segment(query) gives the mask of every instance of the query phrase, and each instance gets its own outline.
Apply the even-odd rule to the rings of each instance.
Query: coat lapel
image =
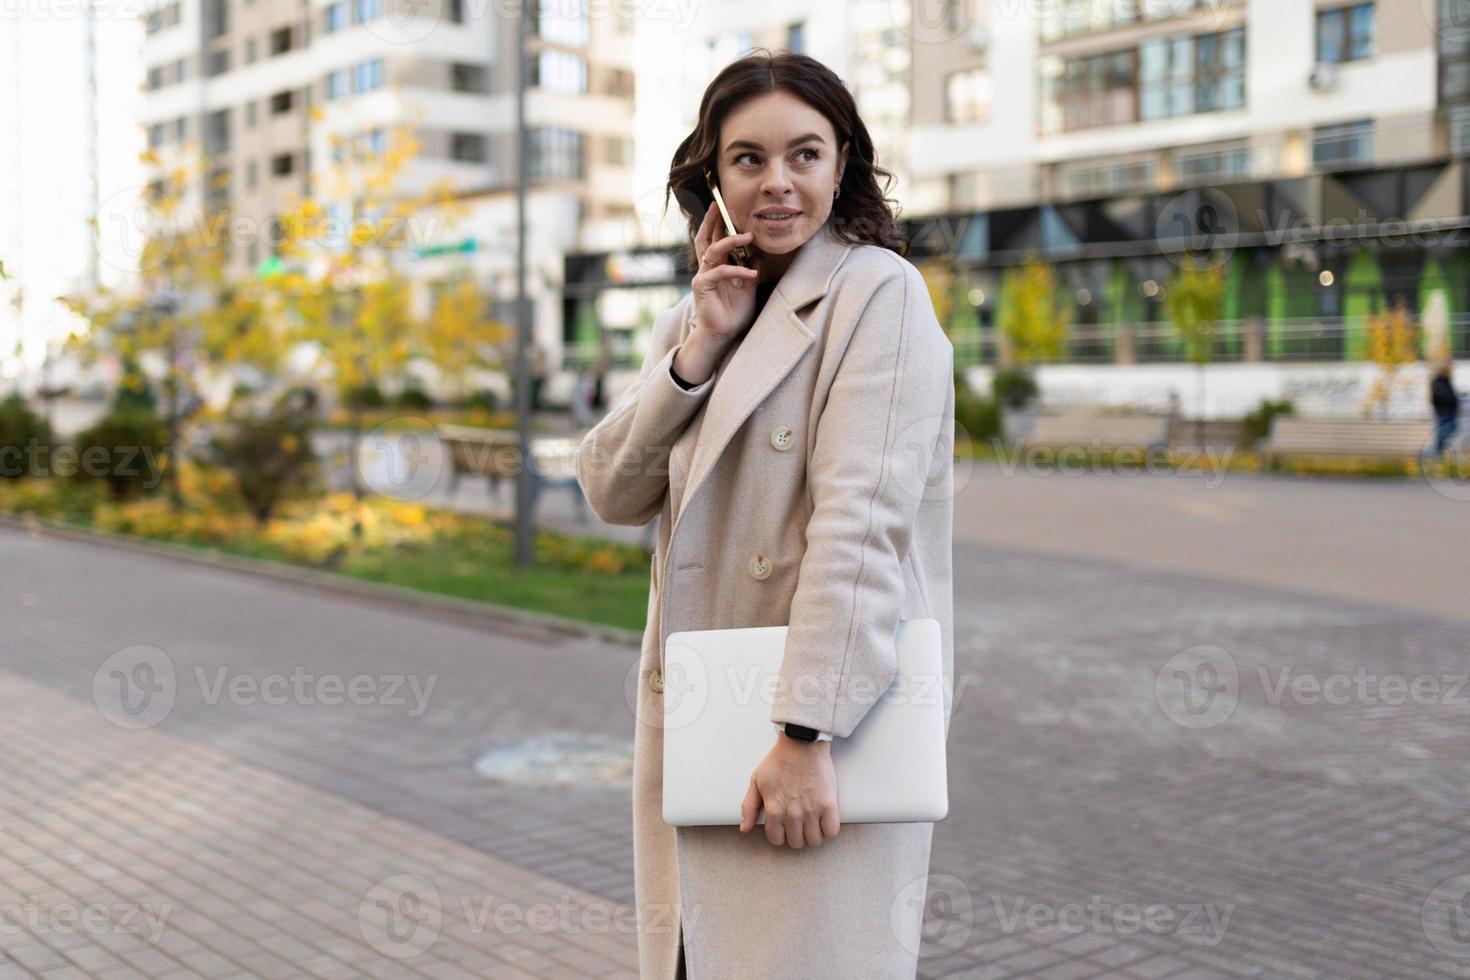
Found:
[[[677,506],[672,529],[677,529],[680,518],[740,426],[800,360],[817,336],[796,312],[824,296],[838,267],[853,246],[834,237],[829,220],[800,248],[750,328],[721,365],[697,434],[684,491],[675,495]]]

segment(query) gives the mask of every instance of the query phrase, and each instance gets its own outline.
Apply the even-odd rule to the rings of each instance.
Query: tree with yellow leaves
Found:
[[[1028,256],[1019,268],[1008,269],[1002,279],[997,325],[1001,333],[1009,342],[1012,356],[1019,364],[1028,365],[1041,360],[1063,356],[1066,350],[1071,310],[1059,302],[1055,272],[1050,264],[1034,256]]]
[[[433,362],[447,378],[459,378],[472,368],[492,363],[483,351],[502,337],[505,328],[485,317],[486,301],[471,276],[462,276],[431,303],[427,316],[415,316],[411,281],[402,268],[413,248],[412,222],[430,210],[451,225],[464,214],[449,181],[440,178],[418,193],[407,189],[403,169],[420,151],[410,125],[394,126],[382,151],[335,133],[330,136],[335,158],[311,197],[292,201],[283,215],[283,254],[293,266],[274,279],[289,307],[298,338],[315,343],[332,370],[336,390],[349,409],[351,450],[355,459],[363,433],[365,390],[406,379],[411,360],[421,357]],[[353,491],[360,502],[365,492],[356,465],[352,467]],[[314,109],[313,119],[322,120],[320,109]]]
[[[1410,317],[1404,302],[1400,298],[1389,311],[1369,314],[1366,325],[1369,359],[1379,368],[1363,404],[1364,416],[1371,416],[1376,412],[1381,417],[1386,417],[1396,391],[1403,383],[1400,373],[1402,367],[1418,360],[1418,328]]]
[[[1166,290],[1166,305],[1173,328],[1184,342],[1189,360],[1195,364],[1197,395],[1196,422],[1196,440],[1200,447],[1204,446],[1205,397],[1205,366],[1212,359],[1218,323],[1222,315],[1226,285],[1224,262],[1219,260],[1187,261],[1176,270]]]
[[[87,329],[68,338],[65,348],[89,365],[113,355],[126,365],[147,357],[163,363],[164,417],[167,433],[162,475],[175,511],[183,508],[178,482],[178,452],[183,443],[183,400],[199,374],[246,363],[270,374],[277,368],[284,349],[272,337],[262,310],[262,296],[251,282],[230,282],[226,272],[229,257],[228,212],[189,203],[187,189],[193,179],[204,172],[207,161],[196,144],[190,144],[168,165],[150,150],[139,157],[153,178],[139,202],[139,223],[145,230],[139,251],[137,278],[119,287],[98,286],[61,297],[66,305],[89,322]]]

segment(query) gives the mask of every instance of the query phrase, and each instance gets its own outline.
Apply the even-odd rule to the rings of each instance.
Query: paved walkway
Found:
[[[438,978],[637,977],[632,908],[594,895],[199,743],[147,729],[120,728],[102,710],[7,672],[0,674],[0,976],[53,978],[320,977]]]
[[[0,532],[0,904],[36,925],[0,934],[0,974],[104,975],[108,969],[234,975],[492,976],[490,964],[536,976],[628,975],[633,936],[606,926],[633,898],[628,785],[617,763],[631,748],[634,650],[535,631],[446,622],[163,559],[9,531]],[[1292,559],[1312,583],[1329,565],[1352,560],[1405,577],[1401,597],[1430,594],[1413,575],[1444,573],[1427,532],[1459,509],[1404,519],[1402,535],[1365,530],[1372,556],[1339,540],[1367,513],[1395,517],[1391,496],[1349,501],[1368,484],[1291,503],[1301,484],[1239,481],[1258,498],[1252,520],[1213,535],[1235,550],[1178,544],[1200,576],[1169,564],[1183,509],[1151,508],[1173,490],[1139,483],[1116,497],[1081,478],[1061,478],[1065,487],[970,484],[960,502],[968,529],[956,547],[957,697],[951,737],[952,814],[936,828],[920,976],[975,978],[1470,977],[1470,937],[1458,918],[1470,895],[1468,619],[1352,596],[1283,589],[1271,571],[1228,567],[1264,536],[1293,537]],[[487,749],[516,747],[527,733],[595,739],[604,771],[568,786],[496,782],[474,771]],[[588,904],[547,931],[483,927],[486,895],[529,910],[541,896]],[[259,693],[296,674],[366,685],[375,696],[357,704],[299,695],[269,704]],[[135,907],[130,929],[48,930],[92,902]],[[1124,563],[1080,555],[1098,519],[1139,544]],[[971,540],[1026,521],[1052,528],[1046,552]],[[160,718],[149,700],[118,701],[123,678],[133,690],[170,692]],[[1367,592],[1368,576],[1352,573],[1350,591]],[[147,929],[169,907],[156,944]]]

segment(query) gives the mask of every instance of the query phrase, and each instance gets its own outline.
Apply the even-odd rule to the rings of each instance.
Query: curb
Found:
[[[391,606],[415,613],[500,632],[515,626],[518,637],[545,642],[561,638],[591,639],[640,649],[643,634],[631,630],[582,622],[564,617],[485,602],[423,592],[396,585],[360,580],[323,570],[213,551],[201,551],[181,545],[71,525],[30,515],[0,514],[0,528],[91,544],[256,576],[280,583],[303,586],[321,594]]]

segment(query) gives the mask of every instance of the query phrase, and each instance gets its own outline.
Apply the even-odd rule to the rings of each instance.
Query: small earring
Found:
[[[840,183],[834,191],[834,199],[840,196],[841,187],[840,188]]]

